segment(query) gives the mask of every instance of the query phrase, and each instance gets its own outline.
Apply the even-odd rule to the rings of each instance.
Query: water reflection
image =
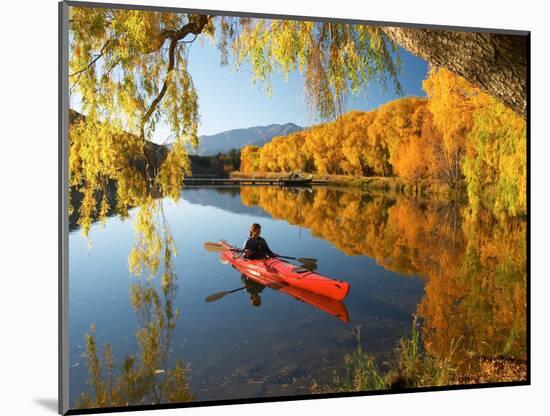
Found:
[[[425,295],[418,307],[418,314],[423,320],[422,334],[426,350],[436,355],[449,356],[453,347],[458,341],[461,345],[454,351],[453,358],[457,366],[473,366],[482,357],[503,356],[521,360],[526,360],[526,220],[519,218],[498,217],[486,210],[473,211],[468,206],[442,200],[422,200],[324,188],[308,193],[283,192],[272,188],[241,188],[241,197],[244,205],[261,207],[275,218],[309,228],[312,234],[331,242],[342,251],[350,255],[367,255],[388,270],[405,275],[421,276],[426,279]]]
[[[82,393],[76,404],[76,408],[97,408],[135,405],[185,402],[193,399],[193,395],[189,390],[184,362],[180,359],[173,364],[170,359],[173,336],[179,316],[179,311],[174,302],[177,290],[177,279],[172,262],[176,252],[176,247],[163,211],[163,202],[159,199],[148,198],[139,208],[134,222],[135,234],[134,246],[131,251],[128,260],[129,271],[140,280],[130,286],[129,295],[137,323],[135,334],[137,354],[128,355],[122,362],[116,362],[113,349],[109,344],[105,344],[102,357],[98,349],[95,334],[95,325],[92,325],[90,332],[85,335],[89,391]],[[160,289],[156,284],[160,273]],[[143,280],[144,271],[147,275]]]
[[[352,348],[351,326],[341,324],[350,320],[347,306],[354,316],[354,325],[362,325],[364,348],[375,352],[382,363],[412,322],[412,312],[420,316],[422,348],[432,355],[445,358],[467,380],[469,374],[492,357],[526,360],[526,223],[524,219],[498,217],[485,210],[471,211],[467,205],[442,199],[419,199],[341,189],[317,188],[310,192],[296,192],[267,187],[248,187],[235,191],[197,190],[183,192],[182,198],[197,208],[195,212],[185,205],[166,213],[166,200],[145,197],[133,214],[134,235],[123,261],[135,280],[127,289],[135,318],[135,344],[125,349],[125,358],[120,358],[113,347],[98,347],[94,328],[86,335],[86,359],[89,385],[77,403],[82,408],[204,400],[308,393],[312,379],[330,378],[343,352]],[[202,244],[212,236],[240,239],[239,227],[250,223],[250,217],[259,215],[270,224],[275,242],[310,256],[319,249],[320,268],[330,276],[349,279],[355,290],[344,304],[289,286],[255,280],[203,255]],[[245,289],[215,304],[203,302],[204,296],[224,287],[233,276]],[[183,337],[192,339],[184,355],[193,366],[193,385],[190,389],[187,366],[180,360]],[[185,299],[176,302],[177,278],[190,273],[191,280],[182,292]],[[291,364],[297,382],[281,381],[277,377]],[[187,263],[175,263],[176,241],[185,248]],[[205,214],[210,205],[222,209],[214,211],[220,222]],[[257,386],[240,377],[243,372],[263,383]],[[186,318],[180,317],[179,308],[186,301]],[[175,326],[180,319],[185,321],[186,333]],[[299,230],[287,224],[304,229],[304,240],[296,238]],[[415,276],[423,279],[424,285],[416,284]]]
[[[344,303],[331,298],[296,287],[287,284],[277,280],[270,281],[265,276],[261,276],[249,274],[242,272],[241,277],[244,287],[250,298],[250,302],[252,306],[257,307],[261,306],[262,302],[261,294],[266,287],[287,295],[312,307],[320,310],[339,319],[345,323],[350,323],[350,316]]]
[[[241,274],[241,281],[243,282],[246,292],[249,294],[251,306],[257,307],[261,306],[261,294],[265,287],[264,285],[255,281],[251,278],[247,277],[245,274]]]

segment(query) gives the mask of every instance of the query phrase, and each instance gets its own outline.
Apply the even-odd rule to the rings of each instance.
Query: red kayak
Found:
[[[348,294],[350,287],[349,283],[326,277],[311,271],[301,272],[294,271],[297,266],[278,258],[274,258],[262,260],[252,260],[246,259],[238,252],[233,250],[240,250],[224,241],[220,242],[227,250],[222,252],[220,256],[222,260],[231,264],[241,272],[253,279],[257,278],[260,283],[260,279],[283,282],[295,288],[301,289],[339,301],[343,300]]]
[[[237,270],[242,273],[248,278],[272,289],[286,294],[296,299],[312,306],[339,319],[345,323],[349,323],[350,320],[348,312],[343,302],[296,287],[291,286],[277,278],[265,276],[252,275],[247,268],[240,265],[234,265],[232,266]]]

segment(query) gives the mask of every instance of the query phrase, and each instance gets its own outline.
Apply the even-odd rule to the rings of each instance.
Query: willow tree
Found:
[[[400,60],[397,46],[392,42],[379,27],[373,26],[325,22],[245,18],[237,19],[224,17],[219,19],[220,34],[218,47],[222,53],[222,63],[228,63],[232,57],[237,67],[246,62],[251,65],[254,82],[266,83],[267,91],[270,91],[269,80],[274,71],[282,74],[287,78],[290,72],[298,70],[303,76],[305,94],[310,107],[324,120],[342,112],[349,92],[357,94],[363,91],[371,80],[375,80],[385,87],[391,82],[398,93],[402,90],[397,77],[400,65]]]
[[[83,194],[79,212],[79,221],[86,233],[93,217],[103,217],[110,207],[108,191],[115,183],[117,211],[124,214],[129,207],[139,205],[150,193],[153,186],[160,185],[160,195],[179,195],[184,174],[191,169],[184,143],[196,143],[199,117],[196,91],[187,69],[186,40],[189,36],[212,33],[209,16],[193,16],[165,13],[152,13],[137,11],[70,7],[70,51],[69,76],[71,105],[80,102],[81,117],[74,117],[69,130],[70,154],[69,160],[70,186]],[[155,127],[161,118],[167,122],[174,137],[174,143],[168,154],[161,148],[150,143]]]
[[[397,91],[401,89],[396,77],[400,65],[397,48],[378,27],[324,22],[276,20],[211,16],[207,15],[100,8],[70,7],[70,61],[69,76],[71,103],[85,116],[76,118],[70,129],[70,185],[84,195],[79,214],[85,229],[91,222],[91,218],[104,215],[111,209],[110,199],[104,197],[111,182],[116,183],[116,198],[119,212],[136,205],[157,185],[160,195],[178,196],[184,174],[191,172],[185,144],[196,144],[199,121],[198,97],[188,66],[189,46],[202,37],[217,45],[221,53],[221,63],[238,67],[250,63],[254,81],[262,83],[269,92],[269,79],[274,72],[286,75],[298,69],[303,75],[305,92],[312,109],[322,118],[329,118],[342,111],[348,94],[361,92],[372,79],[387,85],[390,81]],[[173,145],[169,151],[152,146],[149,142],[161,120],[167,124],[171,132]]]
[[[198,96],[188,69],[189,46],[202,38],[215,44],[220,50],[221,63],[236,66],[251,65],[252,79],[271,91],[270,78],[275,72],[287,76],[296,70],[303,74],[305,96],[310,106],[322,120],[342,113],[348,95],[364,91],[373,80],[401,91],[397,76],[400,65],[398,44],[403,44],[421,57],[428,46],[425,42],[409,42],[411,37],[388,27],[326,22],[226,17],[186,13],[159,12],[103,8],[70,7],[70,63],[69,76],[71,100],[85,116],[74,123],[70,130],[70,185],[84,194],[80,210],[81,223],[86,228],[94,217],[103,216],[112,209],[110,199],[104,197],[110,183],[116,183],[116,200],[119,213],[137,205],[155,186],[160,196],[178,196],[184,175],[191,171],[186,149],[186,143],[196,144],[199,121]],[[525,67],[523,42],[505,42],[505,35],[494,35],[502,37],[502,42],[493,42],[496,64],[483,54],[481,58],[455,66],[468,67],[463,76],[472,78],[476,73],[490,74],[500,67],[497,57],[509,54],[513,62],[503,65],[507,68]],[[173,144],[169,151],[148,144],[161,120],[170,127]],[[426,58],[442,67],[457,61],[441,46]],[[437,38],[440,42],[457,37],[451,31],[438,31]],[[514,100],[516,111],[522,111],[522,88]],[[497,95],[499,88],[506,83],[502,77],[495,82],[491,93]],[[418,31],[420,36],[431,36],[425,31]],[[523,80],[522,72],[516,78]]]

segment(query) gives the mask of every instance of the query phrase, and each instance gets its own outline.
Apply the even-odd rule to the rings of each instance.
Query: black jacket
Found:
[[[267,256],[274,256],[274,253],[270,249],[266,241],[261,236],[256,239],[248,238],[245,242],[243,246],[243,250],[250,250],[250,255],[247,256],[247,258],[252,259],[263,259]]]

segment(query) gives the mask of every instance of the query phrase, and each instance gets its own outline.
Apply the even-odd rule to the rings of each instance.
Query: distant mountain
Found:
[[[260,126],[241,129],[236,129],[223,132],[213,135],[204,135],[199,137],[199,148],[191,153],[203,156],[211,156],[220,152],[225,153],[233,148],[238,149],[248,145],[252,145],[261,146],[271,140],[273,137],[287,135],[302,130],[303,128],[292,123],[287,123],[283,125],[277,124],[273,124],[266,126]]]
[[[181,195],[181,198],[193,204],[216,207],[229,212],[250,216],[273,218],[270,214],[258,206],[246,206],[241,201],[240,188],[185,188]]]

